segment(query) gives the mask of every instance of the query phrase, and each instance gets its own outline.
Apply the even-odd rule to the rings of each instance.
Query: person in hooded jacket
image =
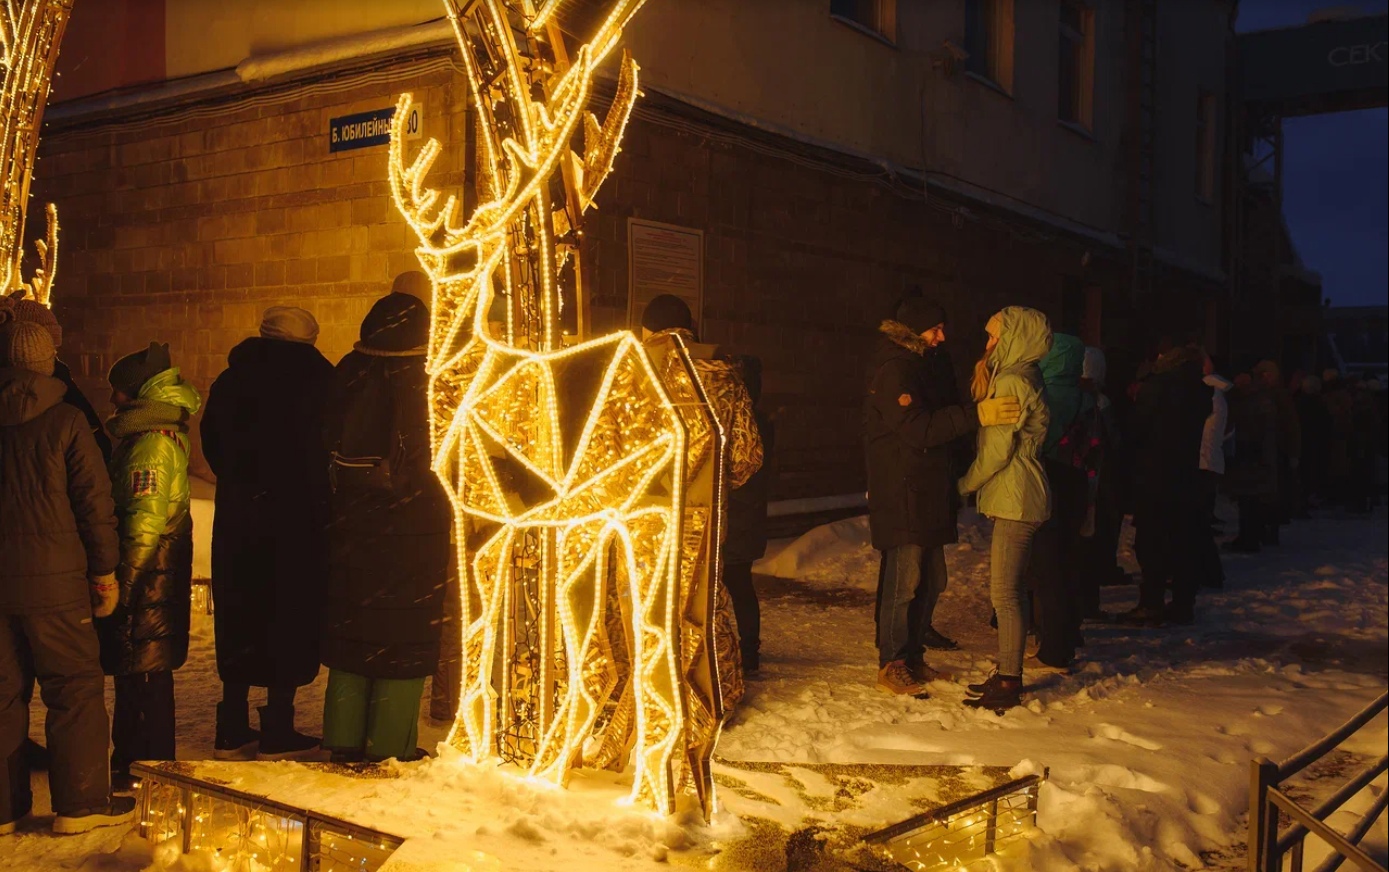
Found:
[[[868,364],[868,389],[863,407],[870,529],[873,547],[881,552],[876,611],[876,639],[878,650],[878,687],[891,693],[920,696],[937,673],[924,662],[925,648],[955,648],[953,641],[933,631],[933,610],[947,583],[943,546],[956,542],[959,497],[954,488],[951,444],[983,427],[1016,423],[1021,411],[1016,396],[998,396],[963,402],[941,343],[945,341],[945,311],[940,305],[913,292],[896,303],[892,317],[879,324],[880,337]]]
[[[1226,395],[1234,385],[1218,372],[1211,356],[1203,353],[1203,382],[1212,389],[1212,408],[1204,424],[1200,457],[1200,473],[1202,488],[1203,516],[1212,527],[1218,522],[1215,510],[1225,471],[1225,447],[1230,436],[1228,403]],[[1218,549],[1215,544],[1213,531],[1208,530],[1209,535],[1201,535],[1198,540],[1198,558],[1202,586],[1212,588],[1223,587],[1224,573]]]
[[[212,384],[201,424],[203,453],[218,481],[212,540],[212,579],[218,673],[223,683],[223,699],[217,706],[215,753],[218,759],[290,759],[315,751],[319,740],[299,733],[294,726],[296,688],[312,683],[319,671],[319,625],[327,579],[328,456],[322,442],[323,412],[334,368],[314,346],[319,327],[311,313],[299,308],[276,306],[266,310],[257,336],[242,341],[228,355],[228,367]],[[249,725],[248,697],[251,686],[268,688],[266,705],[259,709],[259,732]]]
[[[1237,537],[1225,544],[1225,550],[1237,553],[1256,553],[1277,533],[1276,504],[1278,489],[1277,412],[1275,400],[1264,382],[1245,373],[1235,378],[1235,386],[1229,394],[1231,427],[1234,432],[1232,456],[1228,459],[1225,486],[1230,495],[1236,498],[1239,514]]]
[[[81,411],[106,463],[110,461],[112,449],[111,441],[99,416],[86,396],[77,385],[67,364],[59,358],[55,360],[53,377],[62,381],[66,389],[61,401]],[[63,331],[59,321],[49,307],[35,300],[20,298],[0,298],[0,307],[9,308],[8,318],[16,323],[29,321],[43,327],[50,335],[55,349],[61,348],[63,338]]]
[[[649,354],[659,354],[678,338],[689,354],[697,377],[723,432],[728,440],[725,486],[719,490],[726,502],[719,508],[724,514],[723,534],[726,540],[729,530],[727,510],[729,494],[746,485],[763,464],[764,451],[752,400],[734,363],[724,357],[717,345],[698,341],[693,315],[685,301],[673,295],[663,294],[652,299],[644,309],[641,322],[643,343]],[[721,699],[725,713],[731,712],[744,695],[742,645],[735,602],[719,566],[715,588],[714,633]],[[746,589],[740,592],[744,617],[751,618]]]
[[[201,397],[172,364],[167,345],[152,343],[147,349],[120,358],[107,374],[116,411],[108,423],[108,430],[118,441],[109,467],[120,532],[119,605],[111,616],[97,621],[103,669],[114,677],[115,703],[112,732],[112,780],[119,790],[134,785],[128,767],[136,760],[175,760],[175,711],[173,673],[186,662],[189,643],[193,538],[188,472],[189,452],[188,419],[200,409]]]
[[[995,672],[983,683],[969,685],[966,706],[999,712],[1021,704],[1023,664],[1030,609],[1024,585],[1036,532],[1052,516],[1052,496],[1042,457],[1050,420],[1039,363],[1052,345],[1052,334],[1046,316],[1027,307],[1006,307],[986,323],[988,342],[971,381],[971,395],[980,403],[996,397],[1012,397],[1019,403],[1020,416],[1016,424],[980,429],[976,459],[957,485],[960,495],[977,494],[978,513],[993,520],[990,573],[990,593],[998,624],[999,653]]]
[[[49,774],[55,832],[74,833],[133,819],[134,799],[111,797],[106,755],[108,723],[98,640],[91,619],[110,613],[116,601],[115,568],[120,555],[110,485],[98,447],[80,412],[62,401],[66,386],[52,376],[57,354],[49,334],[37,323],[11,323],[0,326],[0,535],[4,558],[0,563],[0,836],[11,834],[32,809],[29,760],[24,747],[29,725],[29,704],[24,694],[36,672],[46,709],[46,733],[51,751]]]
[[[1202,438],[1212,406],[1212,389],[1203,382],[1201,350],[1192,346],[1176,346],[1158,357],[1137,395],[1130,438],[1134,443],[1134,521],[1138,536],[1137,549],[1141,572],[1139,604],[1123,617],[1130,622],[1147,624],[1192,622],[1200,575],[1198,537],[1209,535],[1199,474]],[[1172,603],[1166,604],[1166,587],[1172,585]]]
[[[1081,582],[1082,616],[1084,620],[1104,621],[1110,618],[1102,609],[1100,590],[1106,581],[1123,572],[1117,565],[1117,552],[1123,521],[1117,470],[1122,441],[1112,401],[1104,389],[1107,376],[1107,360],[1103,350],[1093,346],[1086,346],[1080,382],[1082,397],[1081,415],[1090,416],[1100,442],[1098,446],[1099,456],[1091,459],[1088,493],[1090,500],[1088,525],[1092,534],[1082,538]]]
[[[417,724],[424,681],[436,671],[451,555],[452,511],[444,488],[431,469],[430,428],[425,360],[430,314],[420,297],[430,292],[428,278],[414,270],[396,277],[392,292],[376,301],[360,326],[360,340],[335,368],[325,415],[324,438],[330,457],[329,579],[322,621],[321,662],[330,668],[324,704],[324,745],[338,762],[417,758]]]
[[[1032,546],[1029,580],[1034,591],[1039,647],[1035,658],[1041,666],[1068,668],[1083,640],[1080,630],[1084,606],[1083,574],[1085,553],[1082,533],[1091,504],[1089,473],[1099,471],[1092,464],[1100,459],[1099,409],[1092,404],[1087,407],[1080,385],[1085,353],[1084,343],[1076,336],[1054,332],[1049,350],[1038,364],[1043,382],[1043,393],[1049,414],[1046,438],[1043,447],[1043,462],[1052,498],[1052,514],[1038,530]]]
[[[1294,398],[1299,422],[1301,455],[1298,467],[1299,474],[1296,515],[1302,518],[1308,517],[1315,502],[1324,493],[1329,459],[1332,453],[1333,421],[1323,397],[1323,381],[1319,375],[1303,376],[1299,390]]]
[[[63,343],[63,328],[50,308],[35,300],[12,295],[0,297],[0,323],[13,323],[30,322],[48,331],[56,351]],[[111,443],[100,418],[85,395],[76,384],[69,368],[60,358],[55,358],[52,376],[62,382],[66,389],[61,401],[82,413],[102,455],[104,464],[110,461]],[[26,737],[25,752],[30,767],[36,770],[47,769],[49,759],[47,749]],[[27,652],[22,651],[21,661],[25,683],[24,699],[26,703],[32,700],[34,686],[33,667]]]

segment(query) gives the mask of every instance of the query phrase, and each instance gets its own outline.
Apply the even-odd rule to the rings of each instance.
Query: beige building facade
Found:
[[[639,301],[669,280],[698,300],[704,338],[764,359],[767,401],[780,412],[780,498],[817,497],[862,492],[858,415],[867,346],[890,301],[914,284],[941,298],[951,315],[952,348],[962,372],[979,349],[978,331],[993,309],[1014,302],[1043,308],[1057,325],[1108,345],[1138,347],[1157,329],[1217,334],[1222,307],[1225,73],[1232,3],[1210,0],[1164,5],[1152,23],[1155,83],[1147,114],[1152,185],[1142,235],[1152,250],[1151,287],[1134,294],[1135,24],[1142,2],[1071,3],[1054,0],[649,0],[628,32],[627,47],[641,65],[645,95],[586,234],[586,325],[595,333],[627,325]],[[394,274],[414,266],[409,233],[389,200],[384,145],[333,150],[343,119],[388,108],[407,89],[421,100],[420,134],[442,140],[441,177],[459,192],[468,187],[468,97],[438,0],[280,0],[114,0],[101,6],[78,4],[63,49],[34,194],[58,204],[64,227],[55,306],[67,326],[63,356],[94,390],[113,358],[156,337],[173,343],[176,360],[205,388],[267,305],[293,302],[315,311],[325,327],[320,345],[333,360],[350,348],[360,317]],[[679,264],[668,277],[644,265]]]

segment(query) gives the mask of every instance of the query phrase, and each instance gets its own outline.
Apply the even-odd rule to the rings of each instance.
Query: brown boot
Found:
[[[878,676],[877,687],[893,694],[925,697],[925,684],[916,680],[910,669],[903,660],[896,660],[887,664],[880,669]]]

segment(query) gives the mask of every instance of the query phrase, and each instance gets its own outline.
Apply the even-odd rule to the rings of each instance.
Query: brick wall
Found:
[[[415,268],[412,238],[389,198],[384,147],[329,154],[328,118],[392,104],[398,92],[410,89],[425,102],[425,135],[439,137],[447,147],[435,170],[441,183],[462,188],[466,89],[460,77],[445,70],[325,95],[297,97],[127,125],[61,130],[44,136],[34,197],[58,202],[63,229],[54,308],[66,327],[62,354],[96,400],[105,400],[104,372],[115,359],[155,338],[170,342],[174,360],[205,391],[237,341],[254,334],[265,306],[294,303],[314,312],[323,327],[319,346],[333,361],[351,348],[360,318],[398,272]],[[887,190],[869,180],[798,163],[646,117],[630,123],[623,151],[588,226],[586,260],[595,327],[600,331],[623,326],[627,312],[626,218],[635,217],[705,229],[704,339],[763,358],[765,400],[779,411],[779,497],[848,493],[862,490],[859,414],[867,351],[887,304],[911,284],[922,284],[947,306],[951,349],[962,374],[982,348],[982,326],[991,312],[1008,303],[1038,306],[1059,319],[1063,278],[1077,275],[1084,244],[1054,236],[1018,232],[996,220],[970,220]],[[1121,288],[1122,269],[1101,257],[1089,267],[1085,281]]]

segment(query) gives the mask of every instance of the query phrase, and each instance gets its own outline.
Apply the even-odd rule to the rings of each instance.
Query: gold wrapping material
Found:
[[[560,32],[565,4],[530,0],[443,0],[466,68],[478,129],[478,206],[465,216],[458,195],[445,196],[425,182],[443,146],[431,139],[407,160],[403,121],[410,115],[411,95],[402,95],[393,124],[389,172],[395,203],[419,238],[418,260],[434,284],[428,361],[434,468],[452,500],[460,574],[461,693],[450,742],[475,759],[498,756],[558,784],[578,765],[634,768],[633,797],[665,813],[673,810],[677,789],[692,785],[708,815],[714,799],[709,760],[724,711],[714,641],[725,637],[714,609],[723,521],[724,439],[684,345],[675,341],[657,360],[628,332],[582,341],[561,332],[563,307],[581,299],[581,219],[613,163],[638,90],[636,63],[624,56],[614,103],[601,123],[585,110],[597,69],[643,0],[608,0],[606,17],[575,49]],[[584,155],[571,150],[581,130]]]

